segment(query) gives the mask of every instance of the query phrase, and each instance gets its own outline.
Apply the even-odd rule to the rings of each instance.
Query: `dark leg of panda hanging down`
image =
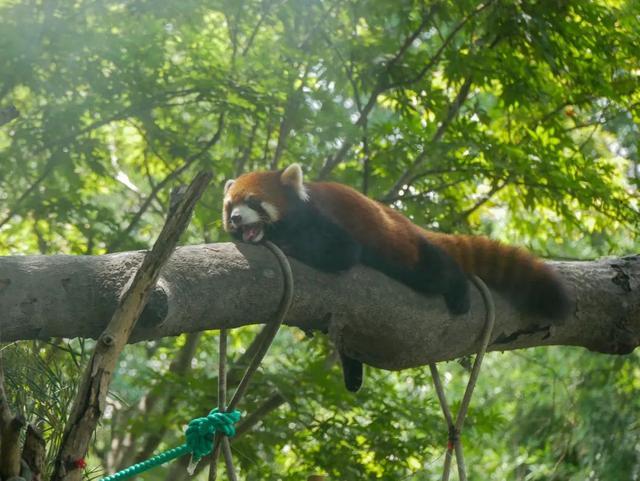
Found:
[[[351,392],[357,392],[363,384],[363,363],[348,356],[341,352],[339,352],[342,366],[345,387]]]

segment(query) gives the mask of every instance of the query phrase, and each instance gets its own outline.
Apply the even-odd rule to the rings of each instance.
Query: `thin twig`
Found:
[[[244,418],[242,422],[237,425],[236,432],[236,437],[238,437],[252,429],[256,425],[267,415],[288,401],[280,393],[276,393],[263,402],[254,410]]]
[[[354,125],[359,128],[364,124],[377,102],[379,95],[393,86],[387,83],[388,74],[396,63],[399,62],[415,40],[426,27],[430,21],[433,12],[435,8],[435,3],[426,15],[424,15],[420,24],[405,40],[394,56],[387,63],[384,69],[378,77],[376,84],[371,93],[366,104],[360,109],[359,116]],[[354,140],[345,140],[339,150],[331,157],[327,160],[318,175],[319,180],[325,179],[333,169],[337,165],[342,161],[353,145]]]
[[[469,94],[472,81],[472,77],[468,76],[464,81],[458,93],[447,110],[447,114],[428,143],[434,144],[440,141],[446,130],[457,115],[460,109],[466,100]],[[407,170],[402,174],[389,191],[385,194],[385,199],[393,197],[399,192],[415,172],[424,162],[428,155],[429,149],[424,148],[421,154],[417,156]]]
[[[368,101],[354,125],[359,127],[363,124],[375,105],[379,95],[388,90],[411,85],[421,80],[439,61],[444,51],[467,22],[490,6],[496,0],[489,0],[476,8],[459,22],[448,35],[439,48],[417,75],[412,78],[392,83],[386,82],[390,68],[398,62],[411,45],[415,39],[428,23],[435,7],[435,3],[427,14],[423,16],[423,20],[418,29],[406,39],[402,46],[396,54],[387,64],[371,94]],[[334,156],[327,159],[318,176],[320,180],[327,178],[329,174],[344,158],[353,145],[354,140],[345,140]],[[447,129],[450,119],[441,125],[442,130]],[[393,188],[398,190],[398,184],[401,188],[402,184],[400,180]],[[392,190],[386,196],[393,196],[397,191]],[[414,167],[404,174],[408,176],[413,172]],[[434,138],[438,138],[443,134],[436,132]],[[453,114],[454,117],[460,106],[458,105]],[[415,167],[422,162],[418,161]],[[403,175],[402,180],[406,180]]]
[[[227,329],[221,329],[219,336],[219,363],[218,386],[218,408],[219,412],[226,412],[227,375],[227,370],[226,366],[227,360],[227,337],[228,333]],[[228,439],[219,433],[217,433],[213,441],[213,455],[211,458],[209,476],[209,481],[215,481],[217,477],[217,464],[220,448],[228,444]],[[228,459],[225,451],[225,459],[227,466],[227,473],[230,479],[235,479],[235,472],[231,458]]]
[[[287,98],[281,120],[278,133],[278,137],[274,155],[271,164],[271,169],[276,171],[280,159],[286,148],[289,135],[292,129],[291,114],[298,108],[300,103],[303,98],[303,90],[305,87],[309,69],[305,68],[301,78],[296,77],[293,82],[292,89],[287,96]],[[300,84],[297,88],[293,88],[298,80]]]
[[[120,353],[127,342],[135,324],[148,300],[159,276],[162,267],[170,257],[182,233],[186,229],[197,201],[212,178],[212,173],[201,173],[196,177],[188,188],[182,200],[173,213],[168,218],[152,249],[145,256],[139,268],[128,284],[109,323],[99,338],[92,356],[83,375],[63,436],[54,464],[53,481],[80,481],[83,473],[77,462],[85,457],[91,439],[103,412],[109,385]]]
[[[238,156],[238,157],[234,163],[234,176],[237,177],[244,172],[245,165],[251,154],[258,126],[258,121],[256,120],[253,125],[251,131],[248,142],[247,142],[245,147],[241,150],[242,154]]]
[[[177,178],[191,166],[196,161],[209,151],[219,140],[221,136],[224,127],[225,113],[223,112],[219,117],[217,130],[210,140],[205,144],[201,150],[187,158],[182,166],[173,171],[169,174],[153,188],[149,195],[134,215],[126,228],[120,232],[118,236],[110,245],[108,249],[111,252],[116,251],[131,232],[135,228],[142,217],[161,190],[172,181]]]
[[[435,53],[417,75],[410,79],[397,82],[388,86],[388,88],[396,88],[401,86],[410,85],[422,79],[435,65],[439,60],[442,54],[458,33],[468,21],[483,11],[492,4],[494,0],[490,0],[485,3],[478,6],[458,23],[452,30]]]
[[[201,332],[187,333],[185,343],[180,349],[178,353],[169,366],[169,373],[179,378],[185,376],[187,372],[191,367],[191,361],[195,355],[198,344],[202,334]],[[134,459],[133,463],[120,463],[122,469],[130,464],[135,464],[141,462],[150,457],[160,444],[168,428],[166,424],[154,428],[150,426],[151,431],[147,436],[143,448]],[[149,393],[144,401],[144,409],[147,414],[152,412],[155,406],[162,402],[164,406],[170,407],[174,405],[176,397],[176,393],[175,389],[171,391],[164,397],[165,390],[160,391],[157,387]]]
[[[455,222],[465,219],[470,215],[481,207],[486,203],[496,194],[503,189],[509,184],[509,180],[504,180],[493,185],[489,192],[483,196],[470,207],[455,217],[458,219]]]
[[[0,228],[11,220],[18,213],[19,208],[26,198],[30,196],[38,187],[51,173],[55,164],[59,159],[58,155],[63,149],[80,136],[97,129],[112,122],[125,119],[139,112],[144,109],[150,109],[157,102],[163,101],[173,96],[178,96],[200,91],[197,89],[193,89],[182,91],[167,91],[143,104],[128,107],[108,117],[98,120],[83,128],[64,137],[57,141],[57,145],[52,148],[51,153],[45,164],[41,173],[23,193],[18,198],[12,205],[8,213],[0,222]],[[32,158],[52,147],[47,144],[39,147],[29,154]]]

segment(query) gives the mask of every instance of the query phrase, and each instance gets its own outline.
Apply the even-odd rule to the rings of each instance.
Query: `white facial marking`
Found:
[[[273,222],[278,221],[280,217],[278,209],[272,204],[268,202],[262,200],[261,205],[262,207],[268,215],[271,221]]]
[[[239,225],[246,225],[250,224],[255,223],[261,220],[259,214],[254,210],[244,204],[240,204],[233,208],[229,218],[239,215],[241,218]]]

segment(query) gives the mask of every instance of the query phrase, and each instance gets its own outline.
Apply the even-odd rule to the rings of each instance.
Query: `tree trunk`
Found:
[[[328,329],[334,342],[349,354],[371,365],[388,369],[400,369],[459,357],[475,352],[483,323],[484,307],[477,292],[473,292],[471,312],[462,316],[450,316],[441,297],[425,297],[373,270],[360,266],[340,275],[321,273],[292,259],[296,286],[294,301],[286,323],[306,330]],[[283,284],[275,258],[263,247],[244,244],[219,243],[178,248],[163,269],[155,291],[131,337],[131,342],[211,329],[228,328],[267,321],[277,308]],[[119,293],[143,257],[143,252],[125,252],[102,256],[0,256],[0,342],[26,339],[48,339],[52,337],[97,337],[116,308]],[[563,325],[554,326],[544,319],[525,316],[515,310],[499,294],[495,294],[497,318],[489,350],[507,350],[543,345],[575,345],[599,352],[621,354],[631,352],[640,342],[640,255],[585,262],[555,262],[575,301],[575,310]]]

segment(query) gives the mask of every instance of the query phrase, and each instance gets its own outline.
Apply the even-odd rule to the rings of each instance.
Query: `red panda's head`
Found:
[[[303,173],[299,164],[292,164],[285,169],[278,171],[252,172],[242,175],[236,179],[227,181],[224,191],[223,212],[223,224],[226,231],[246,242],[259,243],[265,236],[265,227],[283,218],[292,206],[292,200],[299,202],[308,200],[308,195],[303,182]]]

